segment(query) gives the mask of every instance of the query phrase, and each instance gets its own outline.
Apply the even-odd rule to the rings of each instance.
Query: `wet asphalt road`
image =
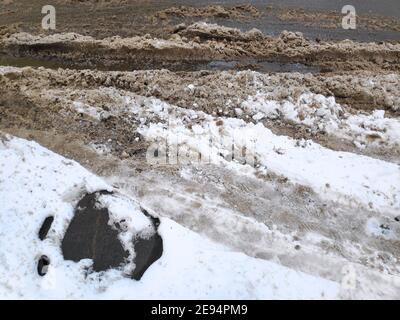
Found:
[[[357,14],[363,14],[380,15],[390,17],[400,18],[400,0],[385,0],[381,1],[371,0],[259,0],[249,1],[231,0],[213,1],[205,0],[201,1],[189,0],[182,0],[178,1],[166,1],[166,3],[172,3],[175,5],[185,5],[202,6],[212,4],[230,5],[250,3],[258,8],[262,9],[270,5],[281,8],[302,8],[309,11],[336,11],[340,13],[343,6],[348,5],[352,5],[355,7]],[[254,27],[259,29],[266,34],[276,36],[284,30],[303,32],[306,37],[313,38],[318,38],[326,40],[340,40],[347,39],[370,42],[392,40],[400,40],[400,33],[393,31],[373,31],[357,29],[355,30],[331,29],[312,27],[299,23],[281,21],[273,17],[268,16],[261,19],[248,22],[226,21],[216,19],[217,23],[233,27],[238,27],[243,30],[248,30]]]
[[[75,4],[62,3],[54,4],[57,8],[59,32],[74,32],[91,35],[98,38],[115,35],[119,35],[123,37],[148,33],[154,33],[145,24],[149,22],[145,18],[158,11],[169,7],[182,5],[191,6],[203,6],[214,4],[233,6],[239,4],[252,4],[264,12],[267,6],[271,5],[275,8],[302,8],[308,11],[323,11],[330,12],[335,11],[340,14],[344,5],[353,5],[356,9],[357,14],[380,15],[400,19],[400,0],[384,0],[380,1],[372,0],[255,0],[251,1],[239,0],[222,0],[218,1],[204,0],[129,0],[126,5],[106,6],[88,12],[86,5],[81,3]],[[338,40],[349,39],[359,41],[374,42],[391,40],[400,41],[400,32],[387,29],[378,31],[359,28],[355,30],[345,30],[341,28],[333,29],[310,26],[300,22],[278,20],[276,16],[267,14],[260,18],[247,21],[236,21],[228,19],[205,19],[209,21],[230,27],[237,27],[244,31],[254,28],[258,28],[265,34],[275,36],[285,30],[303,32],[307,38],[319,38],[323,40]],[[2,12],[3,8],[0,4],[0,26],[15,23],[21,22],[23,31],[30,32],[40,32],[40,23],[42,16],[40,10],[42,5],[47,4],[48,0],[14,0],[14,6],[9,14]],[[195,20],[205,20],[199,18]],[[177,23],[182,22],[177,19]]]

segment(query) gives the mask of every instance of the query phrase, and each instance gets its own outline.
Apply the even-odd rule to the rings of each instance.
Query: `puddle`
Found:
[[[123,248],[123,246],[119,239],[120,231],[118,225],[112,226],[109,223],[109,211],[97,201],[99,195],[108,195],[112,196],[112,193],[105,191],[101,191],[91,194],[87,194],[80,200],[75,209],[74,216],[67,230],[61,245],[63,255],[65,260],[71,260],[77,262],[83,259],[93,259],[93,270],[97,272],[105,271],[109,269],[122,267],[128,260],[129,252]],[[139,280],[148,268],[157,260],[161,257],[163,250],[163,240],[157,232],[158,226],[160,222],[159,219],[152,217],[144,210],[141,211],[151,220],[155,230],[154,234],[145,237],[137,236],[131,241],[135,254],[134,260],[135,268],[130,276],[135,280]]]
[[[298,63],[284,63],[267,61],[247,60],[225,61],[221,60],[217,60],[208,63],[205,69],[222,71],[227,70],[241,70],[248,69],[252,70],[266,73],[270,72],[275,73],[291,72],[308,73],[318,73],[322,70],[315,66],[310,66]]]
[[[134,261],[135,265],[135,269],[132,274],[132,278],[136,280],[140,280],[144,273],[148,268],[151,265],[156,261],[162,256],[163,248],[163,242],[161,236],[156,232],[154,235],[147,239],[143,238],[138,238],[134,239],[134,250],[136,254]],[[156,229],[157,229],[160,223],[159,219],[151,216],[147,211],[142,208],[143,214],[149,218],[152,222]]]
[[[79,202],[75,210],[74,216],[70,224],[62,241],[62,252],[65,259],[77,262],[83,259],[93,259],[93,270],[97,272],[103,271],[121,266],[128,256],[128,252],[124,250],[123,246],[118,238],[118,231],[113,228],[108,224],[109,218],[108,208],[97,208],[97,196],[105,193],[94,193],[85,195]]]
[[[67,66],[64,64],[59,62],[53,61],[47,61],[26,57],[14,57],[6,55],[0,55],[0,65],[2,66],[23,67],[32,67],[34,68],[43,67],[51,69],[65,68]]]
[[[26,67],[56,69],[60,68],[77,70],[88,69],[103,71],[123,71],[148,70],[167,69],[176,72],[187,72],[207,70],[212,71],[250,70],[267,73],[293,72],[308,73],[317,73],[321,72],[320,68],[315,66],[310,66],[298,63],[285,63],[270,61],[262,61],[253,59],[233,60],[192,61],[165,61],[161,63],[153,63],[149,65],[144,64],[139,66],[127,62],[105,66],[101,64],[94,66],[84,65],[79,63],[75,63],[67,61],[59,61],[38,59],[31,57],[16,57],[2,54],[0,57],[0,66]]]

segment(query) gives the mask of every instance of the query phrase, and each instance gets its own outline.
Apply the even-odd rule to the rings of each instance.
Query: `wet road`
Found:
[[[164,36],[163,25],[159,26],[152,25],[148,18],[157,11],[174,6],[204,6],[215,4],[231,6],[239,4],[251,4],[257,7],[264,14],[261,18],[241,21],[227,19],[195,18],[194,20],[204,20],[231,27],[236,27],[245,31],[254,28],[258,28],[264,33],[270,35],[276,35],[285,30],[303,32],[306,37],[327,40],[337,40],[348,39],[367,42],[392,40],[400,41],[400,32],[385,28],[381,30],[371,30],[360,27],[355,30],[345,30],[341,28],[323,28],[317,24],[311,26],[306,23],[290,20],[282,20],[273,14],[266,14],[267,6],[284,9],[293,8],[301,8],[310,11],[335,12],[340,15],[343,5],[352,4],[356,9],[357,14],[381,15],[387,17],[394,17],[400,21],[400,0],[385,0],[381,1],[369,0],[257,0],[250,1],[238,0],[223,0],[219,1],[203,0],[164,0],[160,1],[150,0],[128,0],[127,4],[100,6],[95,4],[91,5],[85,3],[69,4],[65,1],[59,0],[54,3],[57,10],[57,32],[75,32],[100,38],[116,35],[124,37],[149,33],[158,37]],[[0,27],[3,25],[20,24],[22,31],[37,33],[42,32],[40,23],[42,18],[41,7],[49,2],[45,0],[35,0],[29,1],[15,0],[11,6],[0,6]],[[183,22],[179,17],[175,23]]]
[[[200,2],[192,0],[182,0],[180,1],[170,1],[176,5],[184,5],[201,6],[214,4],[231,5],[249,3],[262,10],[271,5],[275,8],[301,8],[310,11],[317,11],[336,12],[340,14],[343,6],[348,5],[352,5],[355,7],[357,14],[383,15],[382,16],[400,18],[400,0],[385,0],[381,1],[367,0],[338,0],[334,1],[330,0],[260,0],[250,1],[230,0],[214,1],[204,0]],[[267,15],[262,18],[247,22],[227,21],[215,19],[216,23],[232,27],[238,27],[243,30],[248,30],[254,27],[260,29],[263,33],[274,36],[280,33],[284,30],[303,32],[306,37],[313,38],[319,38],[329,40],[339,40],[348,39],[367,42],[393,40],[400,40],[400,32],[387,30],[381,31],[372,31],[359,28],[355,30],[333,29],[314,27],[308,26],[304,24],[290,21],[282,21],[271,15]]]

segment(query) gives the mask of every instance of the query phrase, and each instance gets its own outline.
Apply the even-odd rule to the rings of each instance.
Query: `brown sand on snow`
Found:
[[[159,98],[171,104],[204,112],[216,116],[237,117],[247,121],[254,121],[245,113],[237,114],[236,109],[250,96],[255,94],[261,88],[270,94],[270,99],[283,101],[289,97],[293,98],[307,91],[328,96],[335,96],[345,106],[347,113],[368,112],[377,108],[385,108],[388,114],[398,118],[399,110],[393,108],[399,105],[400,97],[400,78],[383,74],[379,75],[369,72],[346,74],[318,75],[294,73],[287,73],[272,75],[255,74],[251,71],[235,72],[213,72],[209,71],[181,73],[176,73],[165,70],[156,71],[112,72],[60,70],[55,71],[26,68],[0,77],[1,128],[25,126],[37,130],[47,128],[65,133],[72,129],[82,135],[83,140],[88,142],[92,140],[102,144],[111,136],[116,144],[112,150],[119,156],[125,151],[132,155],[143,149],[142,143],[135,143],[135,138],[140,136],[133,129],[138,126],[137,120],[131,122],[128,117],[117,118],[109,117],[98,123],[87,121],[81,121],[80,115],[70,110],[70,101],[85,97],[85,101],[90,105],[101,105],[105,112],[112,110],[114,104],[119,102],[114,98],[101,93],[100,87],[117,88],[143,96]],[[304,126],[292,124],[282,119],[267,120],[266,125],[277,133],[291,136],[295,138],[308,138],[336,150],[342,150],[360,153],[384,159],[390,159],[398,157],[400,150],[390,147],[358,149],[351,143],[328,136],[323,132],[310,133]],[[373,84],[367,89],[364,85],[372,80]],[[187,89],[191,83],[196,89],[192,91]],[[66,115],[59,110],[69,110]],[[66,102],[62,97],[70,99]]]

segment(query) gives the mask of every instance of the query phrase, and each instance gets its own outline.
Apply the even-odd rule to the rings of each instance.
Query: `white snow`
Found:
[[[392,239],[396,240],[396,236],[394,235],[393,231],[388,228],[384,228],[382,223],[375,218],[370,218],[367,223],[366,226],[366,232],[373,235],[378,237],[382,237],[386,239]]]
[[[331,150],[311,141],[297,140],[284,136],[275,135],[261,123],[256,124],[246,123],[242,120],[230,118],[224,118],[223,123],[218,125],[215,119],[208,116],[204,122],[189,129],[181,119],[174,119],[174,126],[166,126],[160,123],[143,126],[141,133],[150,140],[161,141],[156,144],[162,146],[168,144],[170,150],[178,149],[184,159],[188,149],[196,155],[189,158],[196,161],[200,152],[202,160],[206,159],[213,163],[222,164],[236,170],[248,172],[248,167],[225,161],[233,146],[235,150],[241,150],[245,147],[249,165],[254,158],[255,163],[287,178],[294,182],[311,187],[322,196],[328,199],[356,206],[361,205],[372,208],[378,211],[393,214],[400,212],[400,165],[356,154]]]
[[[287,100],[277,101],[270,97],[270,93],[259,92],[254,96],[250,96],[247,100],[242,103],[242,108],[253,115],[253,119],[257,121],[264,119],[264,118],[273,119],[281,118],[286,121],[304,125],[313,131],[326,132],[333,136],[351,141],[358,147],[362,149],[368,146],[377,146],[400,147],[400,121],[395,118],[386,118],[384,110],[376,110],[371,114],[351,114],[345,111],[343,107],[335,101],[335,97],[326,97],[322,95],[308,92],[303,93],[296,99],[290,96]]]
[[[268,170],[288,178],[293,182],[310,187],[324,198],[349,205],[362,206],[384,213],[396,215],[400,212],[400,168],[397,164],[351,153],[335,151],[308,140],[297,140],[284,136],[275,135],[261,123],[254,124],[233,118],[219,118],[197,111],[180,108],[154,98],[147,98],[129,95],[114,89],[104,89],[105,93],[125,102],[114,109],[114,113],[130,111],[137,119],[142,119],[140,133],[149,140],[157,142],[149,149],[148,156],[157,148],[161,151],[169,150],[168,164],[211,163],[222,165],[247,174],[251,173],[254,166],[259,170]],[[292,121],[304,124],[315,130],[324,130],[341,138],[350,139],[360,147],[376,143],[381,147],[382,143],[391,148],[400,145],[400,120],[393,118],[385,118],[383,111],[378,110],[369,115],[358,114],[352,115],[346,113],[333,97],[328,98],[321,95],[308,93],[300,95],[297,101],[272,102],[265,94],[251,98],[242,105],[244,110],[253,110],[258,121],[263,117],[283,117]],[[166,158],[161,157],[154,162],[148,157],[150,163],[157,164],[163,163]],[[245,156],[240,156],[245,147]],[[158,122],[152,121],[155,116]],[[245,161],[247,166],[240,165]],[[194,125],[192,119],[197,119]],[[231,161],[233,155],[236,161]]]
[[[222,165],[247,174],[252,173],[252,167],[256,166],[257,170],[268,170],[288,178],[293,182],[310,187],[324,198],[349,205],[362,206],[387,214],[396,215],[400,212],[400,168],[398,164],[352,153],[335,151],[308,140],[298,140],[274,134],[261,123],[254,124],[233,118],[219,118],[197,111],[177,107],[155,98],[148,98],[131,95],[123,91],[110,88],[102,88],[104,93],[112,96],[123,104],[114,107],[113,112],[131,112],[133,116],[141,120],[140,132],[146,139],[157,142],[149,149],[148,157],[157,147],[165,157],[165,150],[169,149],[168,164],[211,163]],[[261,93],[243,103],[243,110],[254,113],[255,119],[282,117],[291,121],[303,124],[314,130],[327,132],[340,138],[351,140],[360,148],[373,145],[395,148],[400,146],[400,121],[395,118],[386,118],[382,109],[369,114],[350,115],[333,98],[305,92],[295,101],[290,99],[280,102],[270,100],[268,94]],[[151,164],[165,164],[166,158],[160,157],[153,163],[154,159],[147,157]],[[240,157],[245,147],[245,155]],[[243,166],[244,160],[247,165]]]
[[[251,258],[243,254],[214,243],[166,218],[161,218],[160,233],[163,238],[164,246],[163,256],[149,268],[140,281],[135,281],[123,276],[121,270],[110,270],[101,274],[93,273],[86,276],[85,268],[91,264],[91,260],[83,260],[78,263],[63,260],[60,244],[73,213],[73,208],[83,193],[104,189],[111,190],[110,186],[75,162],[66,159],[42,147],[36,143],[8,136],[1,136],[0,144],[0,298],[64,299],[82,298],[113,299],[192,299],[217,298],[222,299],[279,298],[338,298],[340,287],[337,283],[298,272],[268,261]],[[127,225],[128,231],[133,233],[146,227],[146,221],[138,215],[138,205],[136,201],[123,195],[101,197],[100,201],[107,204],[111,212],[111,220],[123,218],[128,219]],[[43,242],[38,239],[38,231],[44,219],[50,215],[54,215],[55,219],[47,237]],[[49,271],[44,277],[40,277],[36,270],[37,260],[43,253],[51,259]]]

